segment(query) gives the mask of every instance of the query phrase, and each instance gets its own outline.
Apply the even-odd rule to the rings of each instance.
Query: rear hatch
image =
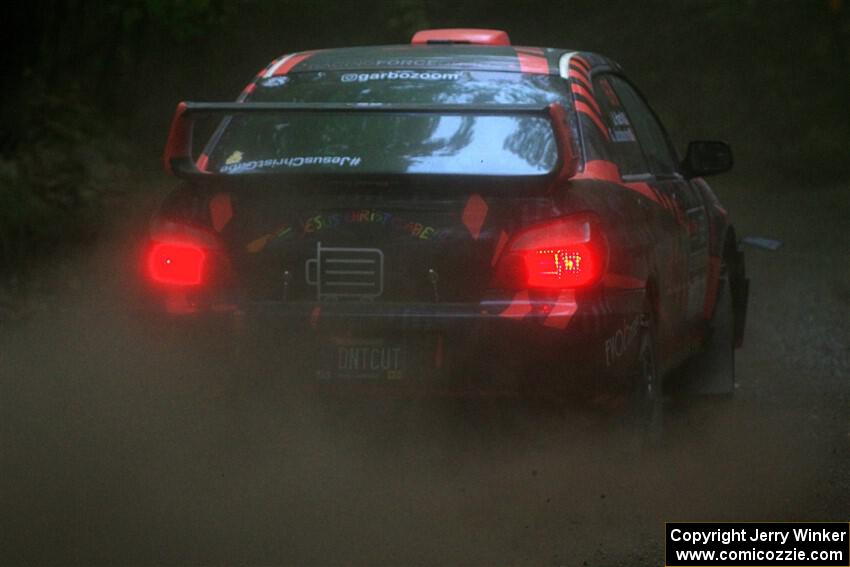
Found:
[[[222,231],[246,299],[257,301],[354,301],[468,303],[481,301],[490,285],[495,257],[508,235],[530,218],[537,219],[550,216],[548,199],[542,196],[548,180],[482,180],[462,178],[411,178],[389,181],[303,180],[283,193],[274,190],[277,182],[260,179],[228,187],[234,217]]]

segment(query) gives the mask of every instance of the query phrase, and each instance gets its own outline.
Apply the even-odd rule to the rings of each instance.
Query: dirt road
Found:
[[[717,184],[743,235],[765,235],[785,241],[779,252],[747,249],[752,295],[745,349],[738,352],[739,392],[726,404],[688,402],[672,404],[666,446],[638,457],[622,450],[619,442],[584,420],[498,411],[471,419],[452,407],[421,403],[408,410],[353,414],[341,421],[328,409],[261,387],[256,395],[231,396],[221,385],[225,370],[199,358],[187,345],[164,343],[117,306],[129,273],[113,272],[114,246],[85,255],[61,269],[47,270],[47,297],[23,320],[3,324],[0,351],[0,563],[412,563],[616,565],[660,565],[662,558],[664,521],[827,520],[850,520],[850,257],[847,189],[754,188],[742,183]]]

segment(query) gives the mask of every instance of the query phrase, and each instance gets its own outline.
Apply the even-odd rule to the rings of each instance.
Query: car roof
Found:
[[[522,72],[541,74],[559,75],[562,55],[569,53],[579,55],[592,67],[604,67],[619,69],[619,65],[607,58],[591,52],[579,52],[555,48],[496,45],[440,44],[414,45],[405,44],[378,46],[339,48],[302,52],[284,56],[272,62],[260,75],[267,77],[289,73],[350,70],[354,71],[409,70],[413,69]]]

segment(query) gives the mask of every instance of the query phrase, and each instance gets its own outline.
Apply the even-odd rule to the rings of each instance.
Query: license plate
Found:
[[[327,371],[325,375],[329,378],[350,379],[374,379],[397,380],[403,378],[406,369],[407,349],[403,344],[382,339],[333,339],[330,350],[328,349],[324,366]]]

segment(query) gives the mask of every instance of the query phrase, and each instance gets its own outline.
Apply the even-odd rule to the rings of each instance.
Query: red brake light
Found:
[[[180,242],[155,242],[149,250],[147,260],[148,275],[155,283],[183,286],[191,286],[200,285],[203,281],[206,252],[204,248],[195,244]]]
[[[459,28],[451,28],[447,29],[437,29],[421,30],[415,33],[411,41],[412,44],[454,43],[486,45],[510,45],[510,40],[508,35],[505,31],[489,29]]]
[[[524,230],[516,235],[507,246],[504,254],[498,264],[496,274],[496,285],[512,289],[542,288],[547,289],[568,289],[588,286],[598,281],[603,274],[607,260],[607,247],[596,218],[588,214],[581,214],[560,219]]]
[[[524,257],[528,287],[566,288],[582,287],[594,282],[599,277],[599,261],[598,254],[587,245],[577,244],[567,247],[547,248],[524,252]]]

